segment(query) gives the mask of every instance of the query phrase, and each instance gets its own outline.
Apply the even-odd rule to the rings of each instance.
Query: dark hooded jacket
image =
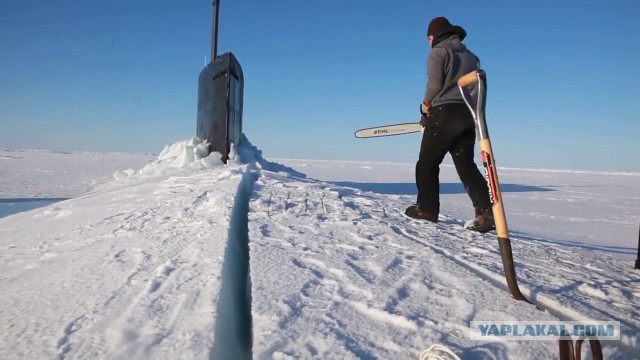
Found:
[[[460,40],[466,35],[464,31],[460,34],[453,32],[439,36],[433,41],[432,49],[428,57],[427,64],[428,78],[424,101],[432,106],[441,105],[447,103],[465,103],[457,85],[457,80],[462,76],[472,71],[480,69],[480,59],[464,45]]]

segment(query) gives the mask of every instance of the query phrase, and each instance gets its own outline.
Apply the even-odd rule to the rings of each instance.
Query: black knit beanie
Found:
[[[431,20],[428,26],[427,35],[432,35],[434,38],[434,40],[440,40],[444,35],[455,34],[459,36],[460,40],[463,40],[466,36],[466,31],[461,27],[456,25],[452,25],[449,20],[445,17],[439,16],[441,17],[436,17]]]
[[[443,29],[451,29],[452,25],[446,17],[437,17],[432,19],[428,26],[427,35],[431,35],[435,37],[436,37],[438,33],[439,35]]]

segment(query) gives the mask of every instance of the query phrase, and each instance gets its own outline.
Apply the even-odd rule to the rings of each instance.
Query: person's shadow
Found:
[[[343,181],[333,182],[325,181],[334,185],[354,188],[363,191],[391,195],[415,195],[417,191],[415,183],[380,183]],[[553,189],[539,186],[514,184],[510,183],[500,183],[501,192],[528,192],[553,191]],[[440,183],[440,194],[465,194],[466,192],[461,183]]]

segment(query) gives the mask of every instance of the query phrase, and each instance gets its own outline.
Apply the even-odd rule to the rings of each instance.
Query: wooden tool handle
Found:
[[[471,72],[466,74],[459,78],[458,83],[459,86],[466,86],[471,85],[477,82],[478,81],[477,72],[478,71],[473,71]]]

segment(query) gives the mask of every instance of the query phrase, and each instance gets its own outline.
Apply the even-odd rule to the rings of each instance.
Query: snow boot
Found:
[[[476,217],[473,219],[466,222],[464,226],[466,229],[483,233],[485,233],[495,229],[495,224],[492,209],[488,209],[484,210],[475,208],[475,213]]]
[[[409,206],[405,211],[405,215],[415,219],[425,220],[436,223],[438,222],[438,214],[435,214],[431,213],[421,210],[417,204],[416,204]]]

